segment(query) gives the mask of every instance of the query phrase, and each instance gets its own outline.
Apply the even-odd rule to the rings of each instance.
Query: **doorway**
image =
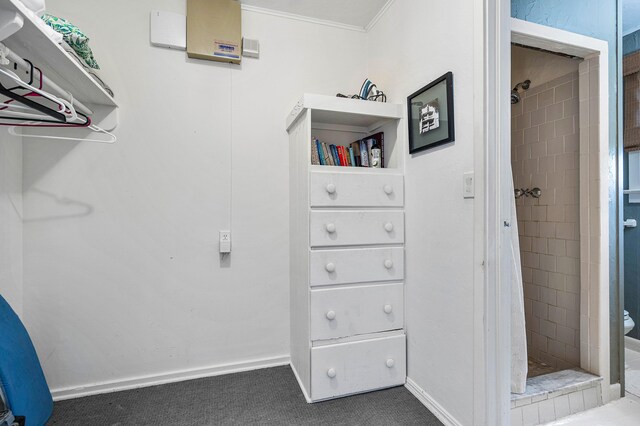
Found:
[[[513,167],[512,177],[519,198],[517,207],[524,292],[524,304],[530,375],[524,396],[512,396],[511,417],[514,424],[525,422],[542,423],[606,403],[610,398],[608,248],[608,76],[606,42],[511,18],[511,26],[513,90],[511,94],[513,114],[509,164],[505,155],[500,165],[504,179],[508,178],[504,171]],[[503,180],[500,191],[512,190]],[[537,420],[521,417],[535,413]],[[572,405],[564,402],[577,401]]]

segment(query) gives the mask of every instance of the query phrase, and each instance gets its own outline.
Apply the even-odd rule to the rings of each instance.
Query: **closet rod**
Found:
[[[3,49],[6,53],[6,58],[15,63],[24,70],[30,70],[31,66],[22,58],[2,43],[0,43],[0,49]],[[72,99],[72,95],[52,81],[45,75],[43,75],[43,83],[53,91],[53,94],[69,101]],[[93,115],[93,111],[87,107],[82,103],[73,97],[73,103],[77,110],[87,115]]]

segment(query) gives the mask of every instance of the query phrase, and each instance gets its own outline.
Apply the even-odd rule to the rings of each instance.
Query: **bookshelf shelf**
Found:
[[[354,142],[368,137],[380,132],[384,133],[384,150],[382,156],[384,160],[384,167],[403,171],[403,144],[398,142],[403,138],[404,109],[402,104],[386,103],[340,98],[329,96],[309,94],[304,94],[297,103],[286,119],[287,130],[290,131],[300,125],[299,120],[304,120],[310,130],[309,143],[316,138],[325,143],[348,148]],[[352,167],[336,166],[345,169],[367,170],[367,167]],[[309,151],[309,162],[312,166],[311,152]],[[323,164],[321,167],[337,167]]]
[[[310,165],[309,171],[312,172],[343,173],[350,174],[370,174],[374,175],[387,174],[397,174],[401,173],[401,170],[396,168],[381,168],[359,167],[343,167],[339,166],[317,165]]]
[[[404,160],[406,156],[403,105],[305,94],[286,118],[290,155],[290,238],[291,362],[307,402],[314,402],[404,384],[406,377],[406,339],[404,331]],[[380,132],[384,133],[384,168],[337,166],[312,164],[312,149],[317,149],[314,138],[331,145],[348,147],[353,143]]]
[[[369,132],[377,127],[382,123],[389,120],[398,120],[403,118],[403,108],[402,104],[376,102],[342,98],[331,96],[311,94],[304,94],[293,109],[287,118],[287,131],[305,110],[313,110],[313,122],[318,125],[325,124],[325,125],[353,127]]]

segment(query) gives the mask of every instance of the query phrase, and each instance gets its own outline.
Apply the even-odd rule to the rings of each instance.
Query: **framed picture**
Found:
[[[453,74],[449,72],[407,97],[409,132],[409,149],[411,154],[438,146],[455,140],[453,92]]]

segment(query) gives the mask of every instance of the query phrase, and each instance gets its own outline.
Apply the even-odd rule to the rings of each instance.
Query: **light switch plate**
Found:
[[[230,231],[220,231],[219,235],[220,253],[230,253],[231,251],[231,235]]]
[[[463,198],[474,198],[475,194],[475,181],[474,172],[468,172],[463,174]]]

